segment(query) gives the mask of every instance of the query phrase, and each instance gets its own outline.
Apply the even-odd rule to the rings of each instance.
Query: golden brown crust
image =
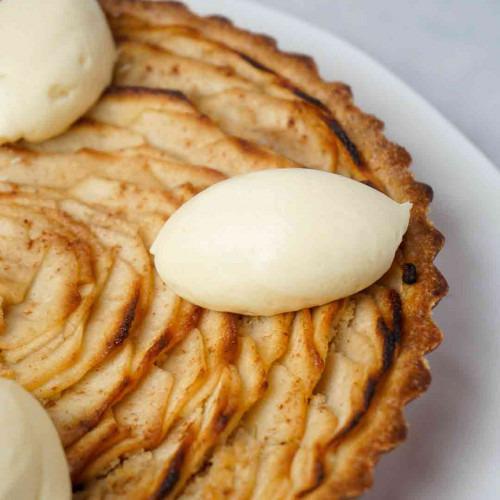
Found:
[[[319,488],[310,492],[309,497],[320,498],[349,497],[358,495],[371,485],[374,465],[381,454],[393,448],[406,437],[406,428],[403,409],[406,404],[426,390],[430,382],[430,373],[424,355],[437,347],[442,339],[442,334],[432,321],[431,310],[447,292],[446,280],[432,264],[444,241],[443,236],[434,228],[427,215],[432,196],[431,187],[415,181],[409,167],[412,158],[405,149],[389,141],[383,134],[383,122],[355,107],[350,89],[345,84],[325,82],[320,78],[315,63],[309,56],[280,52],[275,40],[265,35],[258,35],[234,27],[230,21],[220,16],[199,17],[177,2],[144,2],[137,0],[101,0],[102,5],[110,16],[131,15],[151,24],[178,24],[194,28],[205,36],[222,43],[241,53],[249,62],[274,72],[288,80],[297,90],[297,95],[314,105],[327,107],[355,146],[363,167],[372,172],[392,197],[400,202],[408,200],[413,203],[411,222],[403,247],[404,282],[401,293],[403,322],[399,352],[383,381],[379,384],[367,412],[336,446],[336,458],[328,463],[327,477]]]

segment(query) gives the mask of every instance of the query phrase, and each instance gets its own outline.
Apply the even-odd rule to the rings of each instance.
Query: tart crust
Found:
[[[431,377],[424,355],[438,345],[442,337],[430,314],[448,286],[432,263],[444,240],[426,217],[433,190],[413,180],[408,152],[384,138],[382,122],[356,108],[347,85],[322,81],[311,58],[281,52],[272,38],[237,29],[223,17],[199,17],[179,3],[130,0],[102,0],[119,50],[114,83],[85,117],[60,136],[39,144],[20,143],[0,147],[0,289],[0,372],[22,383],[43,403],[59,432],[70,466],[76,498],[299,498],[344,498],[358,495],[370,486],[376,459],[405,438],[404,405],[427,389]],[[180,205],[204,188],[229,176],[261,169],[303,165],[338,172],[379,189],[398,201],[413,202],[410,226],[389,272],[369,288],[350,297],[310,309],[269,317],[250,317],[204,310],[179,298],[156,274],[148,250],[165,220]]]

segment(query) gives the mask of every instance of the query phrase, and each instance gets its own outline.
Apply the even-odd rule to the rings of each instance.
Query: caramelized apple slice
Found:
[[[253,170],[294,166],[293,162],[268,150],[227,135],[205,116],[201,114],[183,97],[169,91],[161,92],[150,89],[139,89],[118,88],[107,94],[89,113],[91,118],[104,123],[122,127],[142,134],[150,145],[158,148],[187,163],[200,164],[216,169],[227,175],[238,174]]]

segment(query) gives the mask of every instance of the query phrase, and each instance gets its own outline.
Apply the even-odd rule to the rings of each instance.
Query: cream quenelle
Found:
[[[71,498],[71,484],[69,471],[62,446],[55,428],[49,416],[37,400],[17,383],[0,377],[0,500],[26,499],[49,500],[66,500]]]
[[[24,139],[35,142],[45,140],[62,132],[91,107],[111,80],[116,55],[112,35],[97,0],[1,0],[0,8],[0,144]]]
[[[339,175],[311,169],[291,168],[266,170],[232,178],[212,186],[194,197],[176,211],[165,223],[151,249],[159,275],[180,296],[193,303],[213,310],[252,315],[271,315],[319,305],[354,294],[372,284],[388,270],[408,225],[411,203],[400,204],[378,191],[361,183]]]

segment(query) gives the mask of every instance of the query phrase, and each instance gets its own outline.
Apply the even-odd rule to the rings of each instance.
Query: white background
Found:
[[[500,500],[500,175],[497,169],[451,124],[420,97],[375,61],[333,35],[338,34],[367,50],[428,99],[494,159],[500,156],[500,136],[498,122],[500,77],[499,73],[498,16],[500,1],[430,0],[416,2],[379,0],[262,0],[258,1],[224,0],[184,0],[201,13],[219,13],[234,19],[239,25],[273,35],[284,49],[312,54],[326,79],[337,79],[350,83],[359,106],[385,120],[387,135],[408,149],[414,160],[412,168],[417,178],[430,184],[436,191],[430,217],[445,235],[447,243],[436,262],[450,283],[450,293],[437,308],[434,317],[445,333],[445,342],[429,358],[434,379],[430,390],[406,410],[411,432],[405,444],[383,458],[377,468],[374,488],[365,497],[372,500]],[[264,8],[263,3],[272,4],[300,16],[295,18]],[[314,23],[323,25],[328,31],[319,30]]]

